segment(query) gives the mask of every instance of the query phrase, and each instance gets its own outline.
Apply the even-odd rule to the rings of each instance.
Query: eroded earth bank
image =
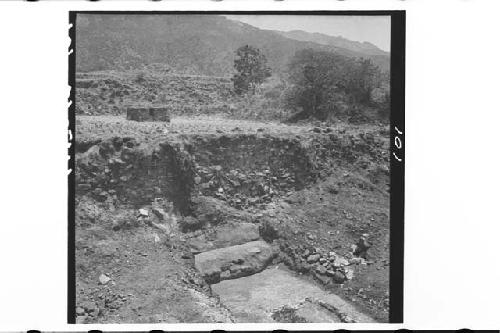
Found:
[[[375,125],[352,125],[341,123],[331,126],[320,124],[294,126],[210,118],[173,118],[170,123],[140,123],[126,120],[121,116],[77,116],[76,130],[76,259],[77,323],[232,322],[384,322],[388,320],[389,262],[389,183],[388,128]]]

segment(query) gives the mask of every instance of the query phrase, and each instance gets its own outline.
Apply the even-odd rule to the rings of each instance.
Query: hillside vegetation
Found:
[[[259,29],[247,24],[230,20],[222,16],[206,15],[109,15],[79,14],[77,18],[76,31],[77,48],[76,57],[77,72],[105,70],[135,69],[153,63],[160,63],[170,66],[178,72],[207,75],[230,76],[233,71],[234,51],[239,47],[246,44],[252,45],[260,49],[268,60],[273,72],[279,72],[285,69],[290,58],[298,50],[309,48],[333,52],[343,55],[357,58],[361,57],[370,59],[386,72],[389,67],[389,55],[381,50],[374,52],[372,48],[360,48],[358,43],[341,40],[337,43],[332,42],[327,45],[311,41],[304,41],[288,38],[279,32]]]

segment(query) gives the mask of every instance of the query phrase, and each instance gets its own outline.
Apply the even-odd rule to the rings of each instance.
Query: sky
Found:
[[[256,27],[263,29],[286,31],[295,30],[301,30],[309,32],[317,32],[333,36],[341,36],[347,39],[361,42],[366,41],[375,45],[385,51],[390,51],[390,16],[337,16],[299,15],[224,15],[229,19],[241,21]]]

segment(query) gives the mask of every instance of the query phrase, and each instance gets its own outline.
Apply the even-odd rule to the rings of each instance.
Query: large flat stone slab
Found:
[[[220,248],[238,245],[257,240],[260,238],[258,226],[257,224],[241,222],[243,223],[227,224],[215,227],[211,235],[203,235],[190,239],[188,242],[192,252],[196,254],[202,252],[204,252]]]
[[[300,318],[309,323],[338,323],[342,322],[338,316],[320,305],[314,303],[309,301],[305,301],[299,305],[295,313],[296,316]]]
[[[375,322],[372,318],[360,312],[351,304],[334,294],[329,293],[312,282],[299,277],[286,269],[278,268],[268,268],[262,272],[249,276],[233,280],[228,280],[212,285],[212,290],[220,296],[220,300],[231,312],[238,322],[274,322],[272,315],[284,306],[297,309],[296,315],[305,319],[310,322],[338,322],[343,318],[348,318],[352,321],[360,323]]]
[[[195,255],[195,266],[209,284],[217,283],[222,280],[233,279],[251,275],[261,271],[271,262],[275,254],[274,250],[270,245],[263,241],[253,241],[244,244],[221,248],[205,252]]]

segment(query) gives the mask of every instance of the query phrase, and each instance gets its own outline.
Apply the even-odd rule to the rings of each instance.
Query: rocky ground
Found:
[[[78,116],[76,126],[76,243],[77,321],[86,323],[279,321],[284,322],[355,322],[388,320],[389,262],[389,128],[375,125],[325,124],[318,123],[296,126],[208,117],[174,117],[170,123],[139,123],[126,120],[124,116]],[[297,299],[288,297],[284,289],[276,289],[281,284],[305,291]],[[261,296],[273,288],[281,295],[268,302]],[[242,312],[234,294],[245,297],[249,308]],[[244,295],[242,286],[253,286]]]
[[[116,71],[108,71],[85,73],[76,73],[76,98],[77,102],[76,113],[82,115],[121,115],[124,109],[129,107],[149,105],[169,108],[171,114],[178,115],[191,116],[216,113],[230,115],[241,109],[242,99],[233,94],[231,78],[207,76],[178,74],[168,71],[146,69],[142,70]]]

